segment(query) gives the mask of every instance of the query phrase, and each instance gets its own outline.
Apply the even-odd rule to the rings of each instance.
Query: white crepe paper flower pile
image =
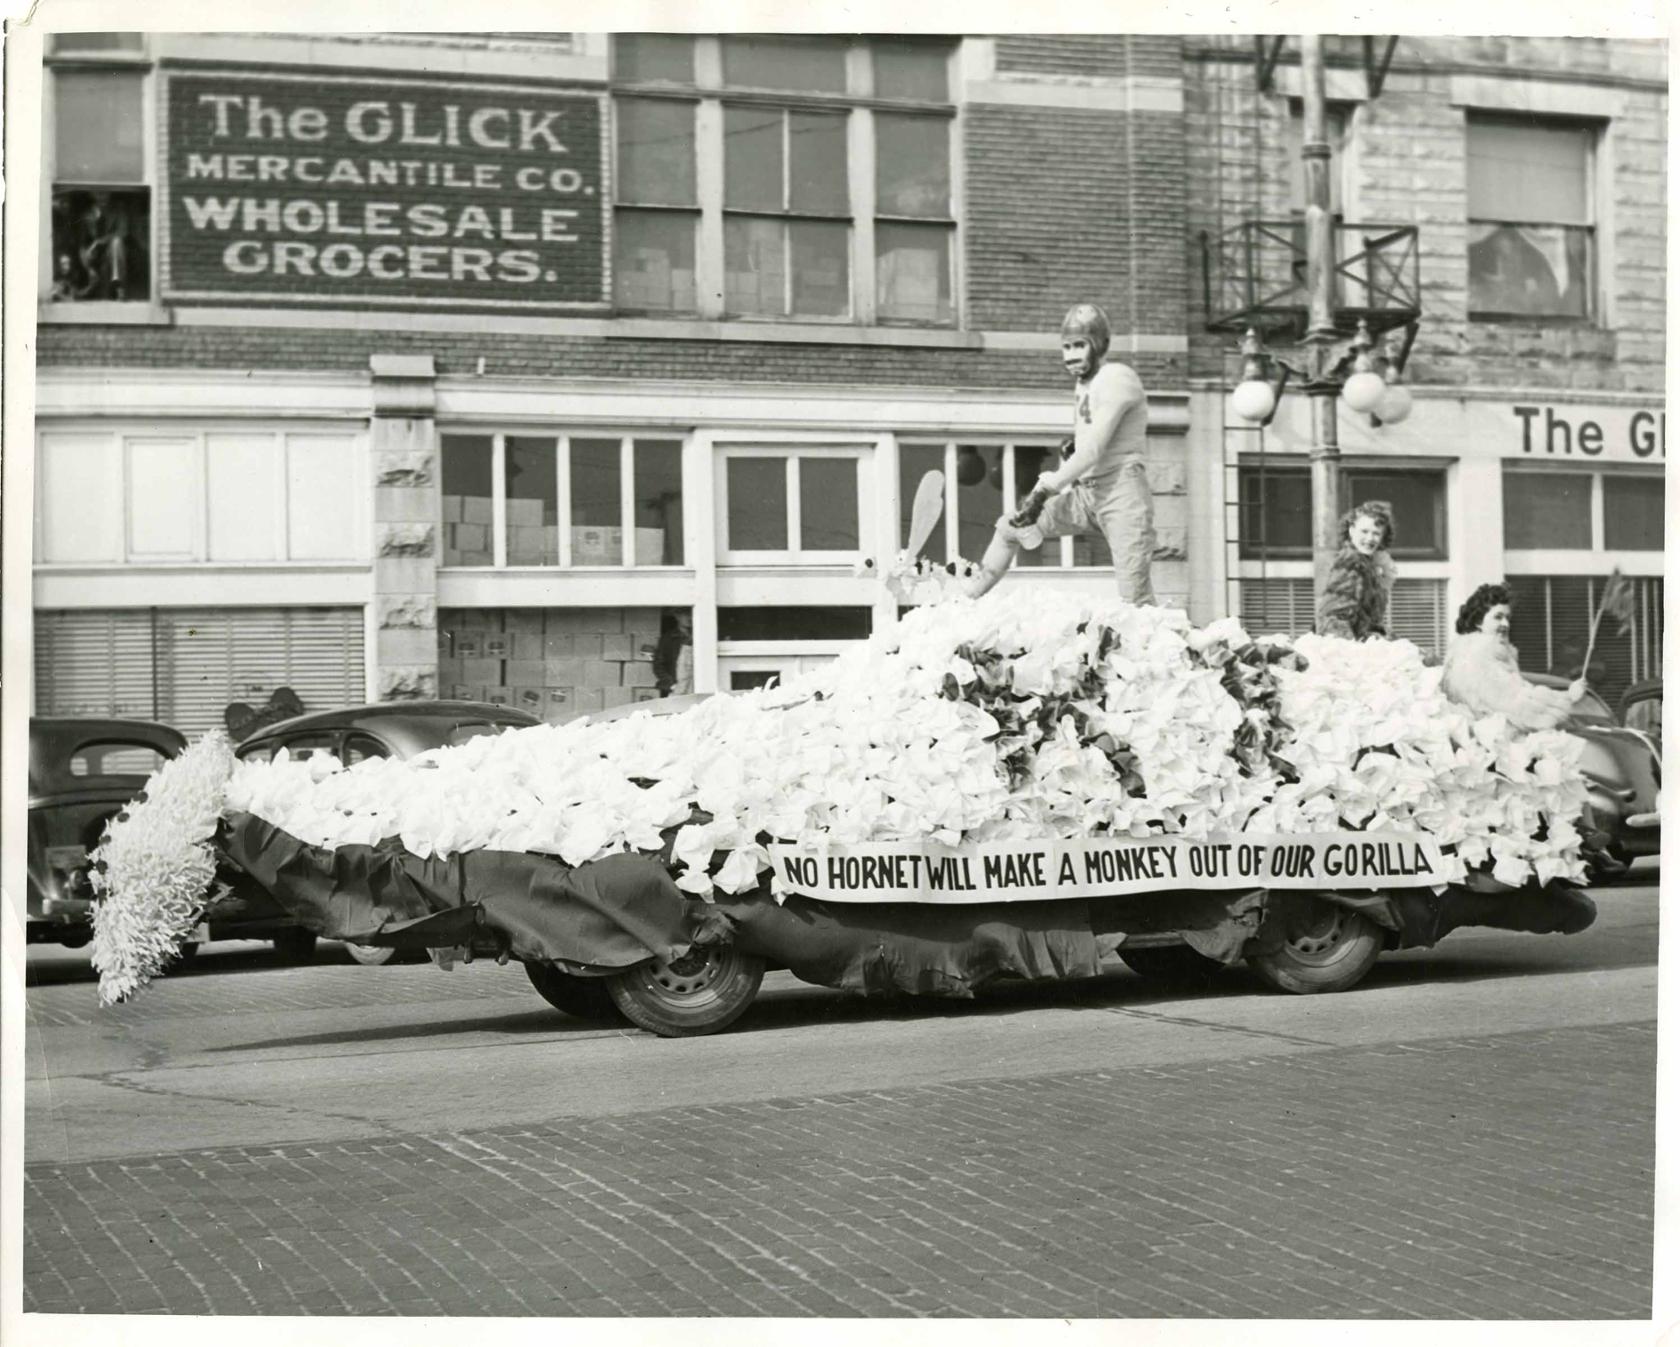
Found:
[[[224,791],[233,767],[230,743],[224,732],[215,729],[158,769],[149,780],[144,795],[126,807],[126,817],[112,821],[101,844],[91,854],[91,882],[99,901],[94,908],[91,962],[99,974],[100,1002],[110,1004],[127,999],[161,972],[199,920],[217,863],[210,843],[224,806]]]
[[[1250,645],[1232,618],[1197,631],[1181,612],[1027,586],[931,605],[785,687],[714,697],[682,713],[519,729],[401,761],[373,759],[345,768],[332,758],[240,763],[227,784],[226,808],[251,812],[311,845],[334,847],[395,837],[420,857],[488,848],[550,854],[573,866],[621,851],[670,852],[677,884],[694,895],[740,894],[765,882],[769,841],[840,844],[932,839],[945,843],[1117,834],[1428,830],[1472,867],[1489,863],[1505,883],[1578,876],[1576,743],[1563,733],[1516,734],[1498,716],[1475,721],[1439,693],[1439,677],[1408,643],[1301,638],[1308,669],[1277,668],[1277,720],[1231,695],[1213,658]],[[1232,740],[1259,716],[1272,751],[1239,762]],[[200,791],[192,812],[198,829],[211,799]]]

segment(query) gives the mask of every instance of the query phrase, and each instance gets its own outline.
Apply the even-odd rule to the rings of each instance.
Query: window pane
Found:
[[[65,33],[49,35],[49,47],[54,54],[116,51],[134,53],[144,52],[144,38],[141,32],[88,32],[84,33]]]
[[[683,563],[683,502],[680,440],[638,440],[633,443],[636,536],[634,546],[634,562],[638,565],[679,565]]]
[[[725,305],[728,312],[741,314],[786,315],[786,283],[785,227],[784,221],[733,217],[725,220]]]
[[[1520,223],[1591,223],[1587,176],[1592,132],[1586,128],[1472,118],[1468,122],[1468,214],[1471,219],[1514,221]]]
[[[614,213],[614,289],[618,304],[626,308],[693,312],[696,307],[695,272],[695,216],[684,214],[619,210]]]
[[[875,116],[877,169],[877,214],[946,218],[950,217],[949,123],[946,118],[879,113]]]
[[[799,463],[799,483],[801,530],[800,547],[802,551],[854,551],[859,547],[857,460],[850,458],[839,459],[801,456]]]
[[[843,115],[798,113],[789,113],[789,208],[797,212],[846,214],[850,213],[847,168],[846,120]]]
[[[723,641],[827,641],[868,639],[872,627],[872,611],[867,607],[841,606],[811,606],[803,607],[755,606],[751,607],[720,607],[718,611],[718,640]]]
[[[1610,549],[1661,551],[1664,546],[1664,479],[1660,476],[1630,476],[1606,475],[1603,480],[1603,499],[1605,530],[1605,546]]]
[[[694,83],[693,39],[686,35],[660,34],[619,34],[613,40],[614,77],[620,80],[635,81],[666,81],[687,84]]]
[[[1239,550],[1242,557],[1276,556],[1291,553],[1307,555],[1312,549],[1311,476],[1307,470],[1288,467],[1267,468],[1245,467],[1239,472]]]
[[[872,44],[875,94],[881,97],[944,101],[948,99],[947,65],[948,49],[942,46],[876,39]]]
[[[617,173],[616,200],[640,204],[694,205],[695,199],[694,104],[686,102],[623,98],[615,100],[617,131]]]
[[[508,436],[505,446],[507,561],[508,565],[558,565],[559,559],[556,462],[556,441],[550,437]]]
[[[623,557],[619,439],[578,437],[570,439],[570,512],[572,565],[622,565]]]
[[[881,223],[876,224],[877,313],[881,319],[944,323],[953,321],[949,227]]]
[[[850,309],[849,262],[849,226],[838,223],[794,222],[789,225],[793,265],[793,312],[801,315],[846,316]]]
[[[53,301],[135,301],[147,299],[150,293],[149,228],[149,189],[109,190],[55,189],[52,202],[53,276],[50,295]]]
[[[212,561],[276,560],[284,556],[280,535],[276,491],[283,444],[275,434],[209,432],[205,438],[208,497],[208,559]]]
[[[1364,501],[1387,501],[1393,514],[1395,534],[1391,553],[1397,557],[1446,557],[1445,475],[1432,471],[1374,471],[1352,467],[1343,474],[1343,510]]]
[[[908,543],[916,491],[924,475],[931,471],[942,470],[944,462],[944,447],[939,445],[901,445],[899,456],[899,526],[895,551]],[[935,527],[918,554],[942,563],[946,560],[944,519]],[[959,461],[959,476],[965,470]]]
[[[488,435],[443,435],[441,453],[441,476],[443,524],[442,566],[489,566],[493,559],[492,520],[493,516],[492,437]]]
[[[1469,293],[1471,313],[1587,317],[1592,283],[1590,269],[1592,231],[1588,229],[1469,223]]]
[[[724,77],[726,84],[741,87],[794,90],[817,93],[842,93],[846,91],[845,48],[841,41],[825,38],[784,38],[755,35],[737,35],[722,38]]]
[[[1504,547],[1508,550],[1533,549],[1588,549],[1592,546],[1591,509],[1591,474],[1507,473],[1503,480]]]
[[[1036,485],[1038,475],[1052,468],[1054,450],[1041,446],[1016,446],[1014,457],[1015,501],[1023,501]],[[1059,566],[1061,562],[1061,542],[1057,539],[1048,539],[1035,550],[1021,549],[1018,555],[1017,566]],[[1074,565],[1110,565],[1106,544],[1100,537],[1088,538],[1076,538],[1074,544]]]
[[[979,561],[992,537],[996,522],[1003,510],[1003,446],[988,445],[984,446],[958,446],[957,533],[958,555],[970,561]],[[985,469],[982,473],[973,464],[976,455]]]
[[[144,183],[143,153],[142,72],[122,70],[66,71],[54,73],[56,133],[55,182],[101,184]]]
[[[780,110],[745,107],[725,107],[725,203],[728,208],[779,211],[784,209],[782,145],[783,114]]]
[[[735,551],[756,550],[784,551],[788,549],[786,459],[781,457],[731,457],[726,460],[727,518],[727,548]]]

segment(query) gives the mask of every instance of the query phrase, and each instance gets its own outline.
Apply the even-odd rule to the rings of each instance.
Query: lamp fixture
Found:
[[[1243,360],[1242,378],[1231,393],[1231,408],[1246,422],[1263,428],[1271,423],[1284,390],[1292,374],[1308,385],[1308,392],[1337,391],[1352,411],[1371,417],[1373,426],[1397,425],[1409,416],[1413,403],[1412,394],[1399,380],[1417,328],[1410,324],[1401,352],[1396,356],[1376,347],[1365,321],[1361,320],[1344,356],[1336,363],[1326,382],[1314,384],[1305,373],[1269,352],[1256,329],[1249,328],[1239,349]]]

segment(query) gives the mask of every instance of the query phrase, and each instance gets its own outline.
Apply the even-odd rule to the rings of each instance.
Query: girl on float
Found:
[[[1373,501],[1358,505],[1344,515],[1341,522],[1342,545],[1335,558],[1318,609],[1315,629],[1318,634],[1360,640],[1388,635],[1390,597],[1396,570],[1389,552],[1394,530],[1392,515],[1387,502]]]

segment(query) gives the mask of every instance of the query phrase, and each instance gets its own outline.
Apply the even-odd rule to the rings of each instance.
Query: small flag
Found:
[[[1619,626],[1620,634],[1627,635],[1631,630],[1634,618],[1635,602],[1635,591],[1631,580],[1615,568],[1608,578],[1599,605],[1600,613],[1615,618]]]

